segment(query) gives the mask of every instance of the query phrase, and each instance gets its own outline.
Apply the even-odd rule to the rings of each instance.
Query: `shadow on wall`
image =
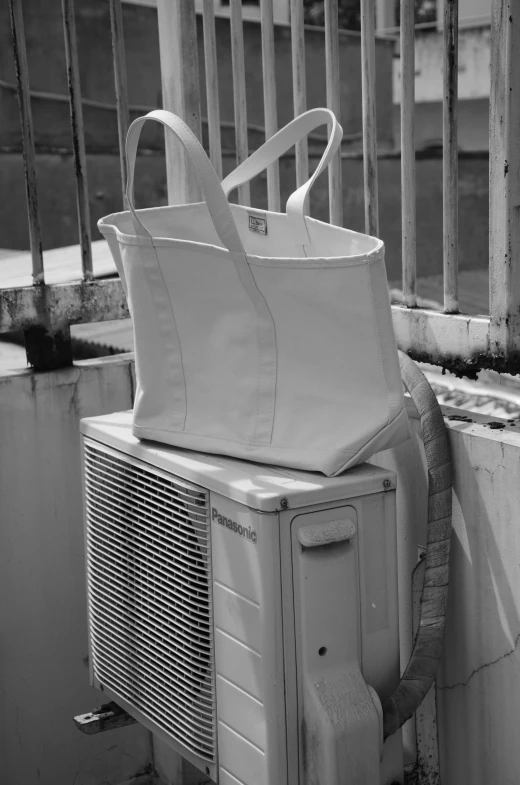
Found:
[[[446,785],[486,785],[491,782],[510,783],[517,782],[520,768],[520,753],[517,737],[520,690],[518,676],[520,665],[520,606],[517,587],[520,558],[520,540],[517,523],[518,493],[512,491],[518,463],[518,444],[507,443],[505,431],[501,437],[485,439],[452,434],[451,443],[455,468],[452,548],[450,563],[450,592],[448,606],[445,655],[438,681],[438,699],[442,782]],[[472,426],[461,423],[456,429],[464,431]]]

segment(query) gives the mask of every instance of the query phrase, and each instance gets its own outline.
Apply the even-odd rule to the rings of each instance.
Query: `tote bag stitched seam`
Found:
[[[389,388],[387,376],[385,372],[384,364],[381,345],[381,339],[375,304],[375,301],[372,282],[372,277],[370,273],[370,267],[368,270],[368,280],[370,295],[372,303],[372,314],[371,314],[375,330],[379,356],[381,373],[382,374],[387,392],[387,417],[386,426],[391,422],[392,414],[390,405],[391,393]]]
[[[182,353],[182,347],[177,326],[173,307],[169,290],[164,279],[159,259],[155,247],[153,247],[154,252],[158,269],[168,301],[170,308],[171,322],[173,326],[174,342],[176,343],[178,350],[178,362],[179,362],[183,388],[184,393],[183,398],[184,407],[182,429],[184,432],[187,415],[187,408],[188,402],[186,384]]]
[[[342,268],[360,266],[375,263],[380,260],[380,249],[376,249],[367,253],[349,257],[335,256],[289,257],[265,257],[255,254],[246,254],[249,265],[268,267],[280,267],[312,269],[333,267]],[[196,249],[201,252],[211,255],[218,253],[224,256],[230,256],[228,249],[213,244],[179,238],[173,238],[156,236],[151,238],[154,247],[174,247],[190,249]],[[136,235],[127,234],[112,225],[103,225],[103,232],[115,234],[119,242],[123,244],[144,246],[148,245],[149,239]],[[105,220],[114,216],[107,216]]]
[[[243,257],[243,265],[235,263],[238,276],[252,302],[257,314],[257,339],[259,347],[259,370],[257,382],[257,405],[254,437],[256,440],[259,429],[267,433],[263,443],[271,444],[274,420],[277,368],[277,356],[274,320],[262,293],[256,284],[247,260],[245,249],[236,254],[239,258]],[[214,170],[208,158],[204,156],[199,163],[210,173],[210,180],[214,174]],[[200,143],[190,128],[186,126],[187,135],[191,136],[196,146],[200,146]],[[251,282],[258,296],[257,303],[246,283]],[[272,367],[265,381],[261,378],[265,375],[265,364]],[[260,403],[264,398],[267,402],[265,413],[261,411]],[[230,207],[229,214],[240,241],[239,235]],[[269,343],[271,345],[272,355],[270,364],[268,360]],[[260,418],[265,418],[268,422],[260,428]],[[260,394],[260,387],[264,387],[264,394]],[[234,255],[230,250],[231,257],[235,262]],[[241,267],[245,276],[240,274]],[[265,320],[265,311],[269,317]],[[273,335],[268,335],[269,331]]]
[[[259,419],[263,408],[269,419],[268,438],[263,444],[271,444],[273,431],[276,402],[277,366],[278,359],[275,322],[266,300],[255,280],[245,254],[245,260],[250,277],[264,304],[270,320],[270,326],[266,321],[255,306],[257,316],[256,323],[256,331],[259,348],[259,365],[257,381],[257,404],[253,439],[256,444],[257,435],[260,430]],[[266,382],[262,377],[266,375],[265,363],[268,358],[269,344],[271,344],[271,363],[267,362],[268,367]],[[265,339],[264,356],[262,360],[262,343]],[[265,399],[265,403],[262,407],[260,402]],[[271,331],[271,335],[266,334]]]
[[[390,325],[390,331],[385,330],[382,335],[380,329],[378,333],[380,338],[379,342],[380,350],[382,355],[383,371],[388,391],[389,420],[398,414],[404,407],[404,400],[402,392],[402,385],[400,373],[396,364],[394,368],[391,367],[390,356],[395,354],[395,338],[390,342],[392,346],[388,346],[389,340],[389,332],[394,336],[391,311],[389,315]],[[377,308],[377,300],[380,304],[383,294],[380,290],[375,293],[372,288],[374,303],[374,307]],[[368,269],[371,282],[376,273],[374,266]],[[384,296],[388,297],[388,288],[386,284]],[[385,272],[384,262],[384,258],[380,260]],[[383,306],[387,305],[387,301],[384,301]]]
[[[246,261],[252,281],[260,294],[270,317],[272,329],[272,347],[274,355],[271,360],[273,367],[270,374],[274,377],[270,384],[270,402],[267,398],[266,409],[269,413],[270,421],[270,431],[268,444],[272,444],[272,437],[274,426],[274,422],[276,407],[276,393],[278,374],[278,353],[276,337],[276,327],[274,319],[266,299],[256,281],[253,272],[250,268],[247,255],[246,256]],[[259,363],[259,371],[257,383],[257,400],[263,397],[260,390],[262,371],[261,363]],[[256,443],[257,425],[257,420],[255,420],[254,444]],[[258,324],[259,315],[257,311],[257,335],[260,335],[260,328]],[[260,407],[261,406],[257,406],[257,419]]]
[[[341,268],[362,266],[379,261],[380,254],[375,252],[347,258],[339,256],[289,257],[267,257],[246,253],[247,261],[250,266],[299,268],[310,269],[318,269],[332,267]],[[207,243],[202,243],[197,241],[180,238],[171,238],[153,237],[153,243],[155,247],[172,247],[192,249],[214,256],[216,252],[223,256],[230,256],[230,252],[225,248]],[[133,239],[133,235],[119,234],[118,238],[122,242],[128,242],[127,238]]]
[[[163,344],[167,368],[167,374],[170,378],[170,382],[172,389],[176,389],[176,380],[179,375],[178,370],[174,365],[175,353],[167,351],[164,343],[166,336],[167,344],[170,340],[160,318],[160,310],[157,306],[157,292],[152,281],[151,282],[149,273],[153,270],[155,273],[157,269],[165,289],[164,281],[155,249],[150,241],[147,245],[154,255],[155,260],[154,271],[145,260],[143,266],[145,273],[145,279],[148,287],[156,310],[154,315],[157,321],[159,333]],[[182,387],[180,396],[182,405],[184,410],[180,417],[172,402],[169,417],[172,428],[177,429],[180,420],[183,424],[183,429],[185,423],[187,403],[186,398],[186,390],[184,376],[184,371],[181,362],[181,367]],[[178,333],[174,332],[174,340],[178,348],[178,353],[180,357],[180,345]],[[171,312],[171,304],[168,293],[167,296]]]
[[[263,442],[245,441],[234,438],[230,438],[221,436],[213,436],[206,433],[201,433],[185,430],[173,430],[169,428],[160,428],[134,424],[134,429],[139,430],[146,431],[150,433],[177,433],[207,439],[213,442],[218,441],[223,441],[242,445],[262,448],[268,446]],[[318,448],[313,447],[309,448],[295,444],[281,444],[277,442],[271,445],[276,449],[280,448],[283,449],[297,450],[310,453],[317,452],[354,455],[364,448],[370,440],[355,450],[344,448]]]

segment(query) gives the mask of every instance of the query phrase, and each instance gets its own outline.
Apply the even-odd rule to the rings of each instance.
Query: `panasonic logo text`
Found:
[[[255,530],[250,527],[244,526],[231,519],[221,515],[215,507],[212,507],[212,521],[213,521],[250,541],[255,545],[257,542],[257,534]]]

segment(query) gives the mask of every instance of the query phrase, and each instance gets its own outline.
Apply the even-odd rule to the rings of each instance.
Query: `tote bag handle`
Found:
[[[222,181],[222,187],[226,196],[234,189],[252,179],[280,157],[299,141],[313,130],[324,124],[331,124],[331,130],[327,146],[319,163],[309,180],[301,186],[289,197],[286,207],[289,224],[292,228],[295,242],[303,245],[311,244],[305,220],[305,212],[311,187],[329,163],[341,144],[343,131],[333,112],[324,108],[316,108],[301,114],[274,135]]]
[[[189,156],[196,173],[203,195],[216,231],[221,241],[231,254],[243,255],[245,264],[245,250],[241,240],[227,200],[218,177],[202,146],[191,130],[179,117],[165,110],[154,110],[134,121],[129,128],[126,141],[126,153],[128,173],[127,190],[127,198],[136,233],[140,236],[150,238],[151,234],[143,225],[136,212],[134,205],[134,173],[137,148],[142,127],[147,120],[155,120],[172,131],[182,144]]]

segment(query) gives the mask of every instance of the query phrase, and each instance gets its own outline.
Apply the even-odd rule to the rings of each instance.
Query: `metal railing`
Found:
[[[392,305],[398,345],[417,359],[436,363],[463,373],[485,367],[512,373],[520,372],[520,144],[520,73],[514,67],[520,51],[520,0],[493,0],[492,30],[490,117],[490,242],[489,253],[490,315],[476,316],[460,314],[458,302],[458,252],[457,73],[458,0],[444,0],[443,195],[443,240],[444,310],[417,308],[416,275],[416,206],[414,127],[414,0],[401,0],[401,157],[403,305]],[[128,317],[120,281],[92,281],[92,259],[82,106],[73,0],[62,0],[83,278],[81,283],[46,287],[38,210],[37,185],[22,0],[9,0],[10,4],[21,119],[34,287],[0,290],[0,332],[24,329],[29,348],[44,336],[56,355],[55,365],[71,362],[67,345],[69,324]],[[163,98],[163,106],[182,116],[200,140],[201,136],[201,109],[195,4],[186,0],[157,0]],[[379,234],[377,159],[374,0],[363,0],[361,7],[362,106],[365,209],[365,229],[369,234]],[[203,29],[210,159],[221,177],[222,159],[214,8],[212,0],[203,0]],[[237,164],[248,156],[245,58],[241,0],[230,0],[230,18]],[[113,54],[123,190],[127,181],[123,148],[129,117],[121,0],[110,0]],[[261,0],[262,72],[266,139],[277,131],[273,0]],[[338,0],[325,0],[325,62],[327,106],[340,114],[340,79],[349,77],[339,72]],[[292,83],[295,116],[307,109],[303,0],[291,0]],[[173,140],[165,139],[169,202],[189,201],[200,198],[199,187],[182,151]],[[342,225],[343,201],[341,151],[329,165],[329,206],[331,223]],[[268,207],[280,210],[280,177],[277,163],[268,170]],[[296,175],[298,186],[308,177],[309,157],[307,140],[296,147]],[[239,188],[239,203],[250,203],[249,184]]]

